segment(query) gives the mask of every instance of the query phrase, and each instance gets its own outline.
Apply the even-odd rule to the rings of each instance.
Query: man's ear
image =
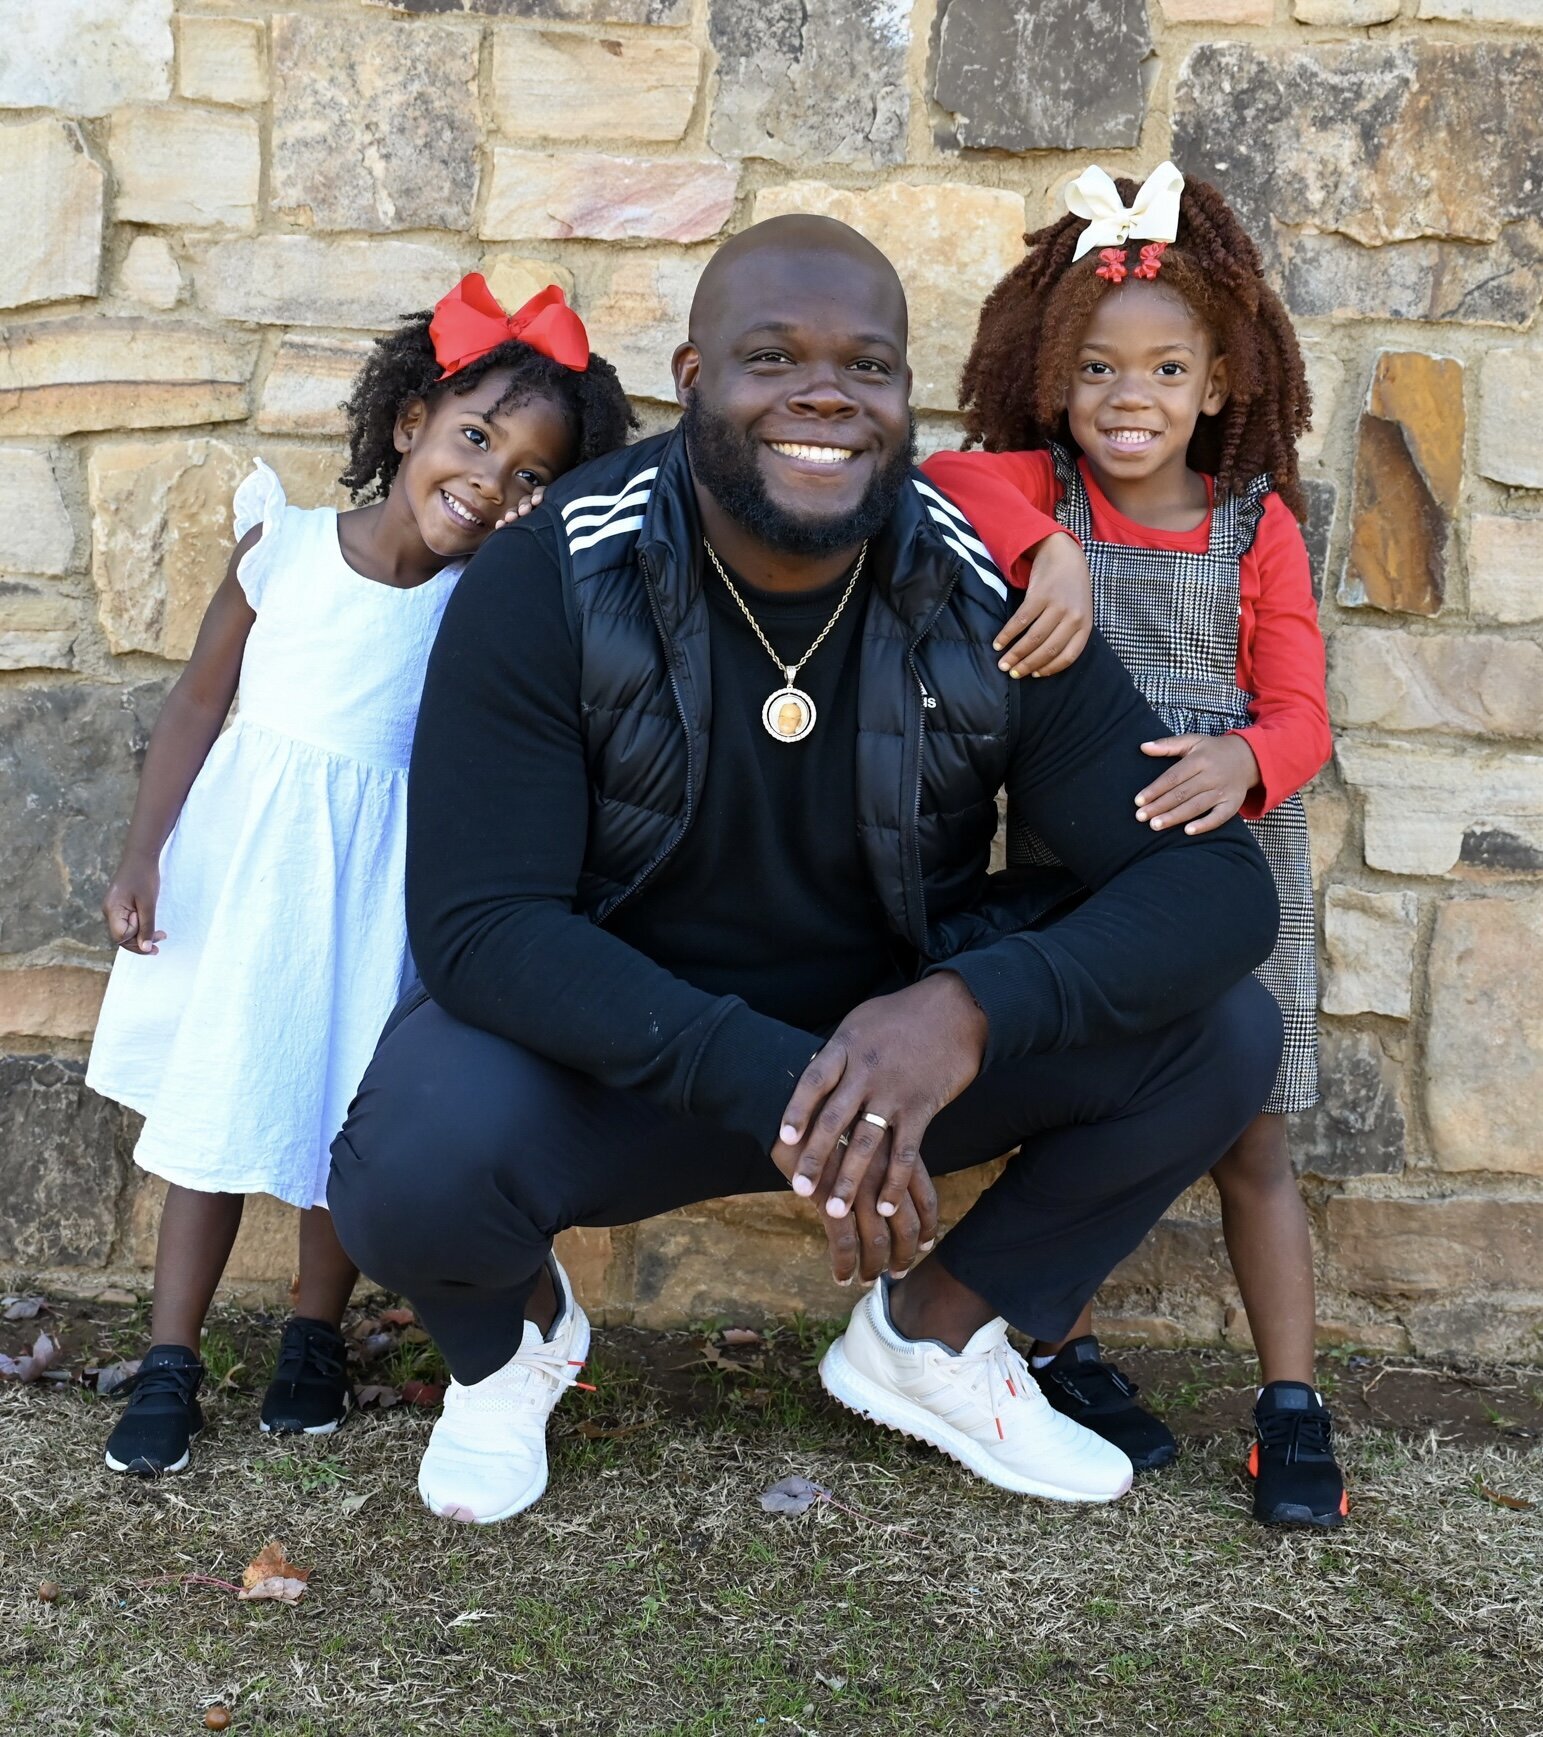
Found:
[[[1226,355],[1221,355],[1213,362],[1201,408],[1201,414],[1214,415],[1220,412],[1230,398],[1230,375]]]
[[[698,348],[689,340],[677,347],[672,357],[672,369],[675,385],[677,401],[682,408],[686,408],[690,396],[696,387],[700,371],[701,357]]]
[[[393,442],[397,452],[406,455],[427,420],[428,408],[424,399],[414,397],[407,402],[397,416],[393,433]]]

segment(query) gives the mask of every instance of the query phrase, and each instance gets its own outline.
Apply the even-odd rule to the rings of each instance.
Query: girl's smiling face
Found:
[[[1200,415],[1218,413],[1228,397],[1227,364],[1209,331],[1182,298],[1158,283],[1131,279],[1098,299],[1076,352],[1066,405],[1071,434],[1095,470],[1118,484],[1144,483],[1173,467],[1183,474],[1189,445]]]
[[[564,408],[544,396],[495,410],[510,384],[510,374],[499,369],[485,376],[467,393],[444,392],[429,404],[419,398],[409,402],[397,419],[394,442],[404,457],[392,485],[392,495],[401,493],[426,547],[445,560],[463,559],[479,548],[498,520],[538,486],[548,485],[572,463],[576,441]]]

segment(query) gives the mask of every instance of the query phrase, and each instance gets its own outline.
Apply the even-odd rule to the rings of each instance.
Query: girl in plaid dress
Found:
[[[969,516],[1002,571],[1028,579],[1025,557],[1054,525],[1080,541],[1092,575],[1093,617],[1168,731],[1145,746],[1154,773],[1135,794],[1135,822],[1204,833],[1241,814],[1274,870],[1282,909],[1278,946],[1257,974],[1281,1006],[1286,1040],[1277,1084],[1260,1114],[1215,1169],[1225,1235],[1262,1369],[1251,1468],[1257,1517],[1266,1523],[1338,1526],[1348,1510],[1327,1412],[1314,1389],[1314,1285],[1309,1223],[1290,1163],[1286,1117],[1318,1100],[1314,910],[1306,816],[1298,793],[1330,756],[1323,651],[1300,522],[1306,515],[1294,448],[1311,411],[1300,354],[1286,311],[1262,278],[1258,253],[1218,191],[1162,164],[1141,188],[1091,168],[1068,189],[1069,214],[1029,238],[1029,253],[988,297],[961,384],[970,440],[986,451],[935,455],[924,468]],[[1123,1447],[1140,1470],[1168,1463],[1178,1450],[1166,1425],[1135,1403],[1135,1387],[1103,1358],[1088,1315],[1061,1346],[1036,1346],[1035,1368],[1051,1402]],[[1024,607],[1003,630],[1004,668],[1017,675],[1047,628],[1022,626],[1032,615],[1032,585]],[[1054,861],[1039,841],[1009,828],[1009,861],[1025,865]]]

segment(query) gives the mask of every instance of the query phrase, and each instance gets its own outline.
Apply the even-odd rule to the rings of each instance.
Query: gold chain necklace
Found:
[[[773,661],[785,676],[785,685],[773,691],[763,703],[761,714],[764,728],[777,741],[790,744],[803,740],[812,732],[817,720],[817,711],[811,695],[795,686],[798,671],[807,663],[835,626],[852,595],[864,566],[868,544],[864,539],[850,578],[833,614],[800,659],[792,663],[785,663],[772,645],[734,585],[711,544],[704,537],[704,546],[715,570],[742,614]]]

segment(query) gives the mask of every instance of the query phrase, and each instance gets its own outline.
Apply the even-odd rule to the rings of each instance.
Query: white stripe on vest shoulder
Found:
[[[643,516],[639,514],[618,520],[614,520],[587,534],[571,539],[569,543],[570,555],[575,555],[608,538],[625,535],[640,530],[645,522]]]
[[[628,479],[618,491],[611,494],[580,497],[562,506],[561,513],[565,520],[583,509],[593,508],[602,509],[614,506],[625,496],[643,485],[652,481],[657,476],[658,466],[641,471]]]
[[[978,538],[965,515],[951,502],[920,479],[912,478],[913,485],[922,497],[928,514],[941,528],[942,539],[966,564],[988,589],[1004,602],[1008,601],[1008,588],[986,547]]]

